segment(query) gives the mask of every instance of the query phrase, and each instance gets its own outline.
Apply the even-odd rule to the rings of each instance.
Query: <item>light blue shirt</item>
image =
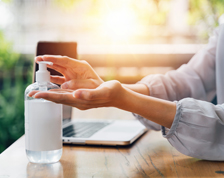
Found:
[[[167,100],[176,102],[177,106],[176,114],[172,125],[170,129],[158,125],[138,115],[135,116],[149,129],[160,130],[162,129],[162,133],[164,137],[168,139],[172,146],[182,153],[189,156],[201,159],[210,160],[224,160],[224,25],[221,25],[215,30],[213,35],[210,37],[209,42],[205,48],[200,51],[186,64],[182,65],[179,69],[169,72],[164,75],[159,74],[146,76],[138,83],[143,83],[148,86],[151,96]],[[217,94],[218,105],[214,105],[210,102],[215,96]]]

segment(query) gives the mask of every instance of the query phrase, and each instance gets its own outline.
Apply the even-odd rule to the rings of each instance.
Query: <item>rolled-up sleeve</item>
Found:
[[[216,93],[215,72],[215,63],[216,49],[217,41],[219,33],[219,27],[214,32],[214,34],[210,37],[208,45],[203,49],[198,52],[188,63],[183,65],[179,69],[168,72],[164,75],[160,74],[153,75],[149,75],[144,78],[138,82],[146,85],[149,90],[150,96],[171,101],[178,101],[184,98],[190,97],[196,99],[206,101],[211,101],[214,97]],[[140,116],[135,115],[137,119],[150,129],[160,130],[160,126]]]
[[[149,90],[150,96],[171,101],[180,100],[187,97],[190,97],[201,100],[210,101],[214,98],[216,92],[215,77],[216,76],[215,69],[216,47],[218,39],[219,29],[216,29],[213,36],[210,37],[209,42],[206,47],[201,50],[193,56],[191,60],[186,64],[184,64],[176,70],[170,71],[163,75],[161,74],[149,75],[145,77],[137,83],[142,83],[146,85]]]
[[[164,137],[167,138],[171,145],[176,148],[180,152],[189,156],[201,159],[210,160],[224,160],[224,121],[224,105],[214,105],[208,102],[194,99],[190,98],[186,98],[177,102],[177,111],[172,125],[170,129],[162,127],[162,132]]]

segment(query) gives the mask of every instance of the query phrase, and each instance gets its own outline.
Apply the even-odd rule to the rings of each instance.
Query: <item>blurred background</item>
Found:
[[[209,36],[222,20],[224,11],[224,0],[0,0],[0,153],[24,133],[24,93],[25,89],[32,81],[32,67],[38,41],[73,41],[78,43],[78,59],[87,60],[104,80],[116,79],[126,83],[134,83],[141,79],[145,75],[157,73],[164,73],[170,70],[178,68],[182,63],[187,63],[194,54],[207,43]]]

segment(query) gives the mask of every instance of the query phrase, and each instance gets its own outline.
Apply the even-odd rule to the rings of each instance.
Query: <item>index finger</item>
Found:
[[[53,63],[53,65],[55,64],[65,67],[69,67],[73,66],[74,68],[74,65],[80,64],[80,61],[76,59],[70,58],[66,56],[56,55],[44,55],[42,56],[37,56],[35,59],[35,60],[37,63],[41,61],[48,61]]]

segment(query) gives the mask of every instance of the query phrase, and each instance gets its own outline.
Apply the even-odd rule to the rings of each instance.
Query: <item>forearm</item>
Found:
[[[135,92],[127,88],[123,87],[122,92],[121,99],[118,105],[119,108],[125,110],[141,115],[141,116],[152,121],[168,128],[170,128],[173,122],[176,112],[176,104],[173,102],[168,101],[148,96],[143,95]]]
[[[138,84],[122,84],[122,86],[131,90],[138,93],[146,95],[150,95],[148,87],[144,84],[140,84],[136,83]]]

